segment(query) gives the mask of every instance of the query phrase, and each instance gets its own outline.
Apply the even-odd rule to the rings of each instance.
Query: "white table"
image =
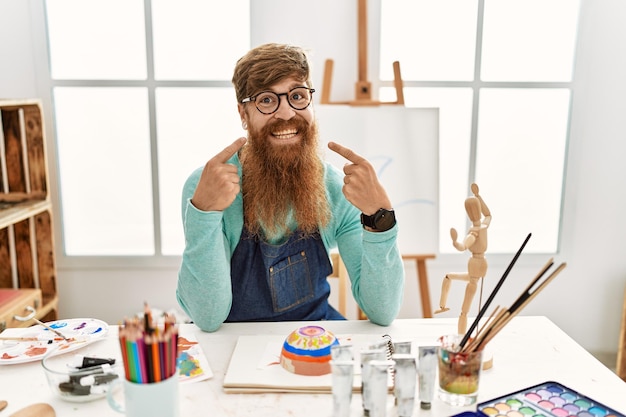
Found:
[[[479,395],[480,402],[549,380],[555,380],[619,411],[626,414],[626,384],[548,319],[544,317],[516,317],[488,346],[494,357],[493,368],[482,373]],[[271,334],[286,335],[297,327],[311,323],[278,322],[274,323],[248,323],[226,324],[215,333],[205,333],[193,325],[181,325],[181,333],[194,332],[207,356],[214,375],[210,380],[181,385],[181,416],[252,416],[256,417],[305,416],[317,415],[330,417],[332,413],[332,397],[328,394],[225,394],[222,389],[222,382],[239,335]],[[58,416],[121,416],[109,408],[105,399],[87,403],[71,403],[53,397],[39,362],[0,366],[0,400],[8,401],[8,406],[0,415],[7,416],[23,407],[36,402],[47,402],[53,406]],[[436,340],[440,335],[454,333],[457,326],[457,319],[398,319],[390,327],[381,327],[366,321],[329,321],[321,324],[335,334],[362,334],[381,335],[386,333],[399,340]],[[449,416],[471,408],[454,408],[442,403],[435,397],[431,411],[422,410],[416,405],[414,416]],[[118,354],[117,327],[112,326],[107,340],[99,341],[105,350]],[[361,395],[354,394],[352,401],[352,416],[362,416]],[[387,415],[391,417],[396,415],[394,407],[390,406]],[[319,413],[313,413],[314,406],[319,409]]]

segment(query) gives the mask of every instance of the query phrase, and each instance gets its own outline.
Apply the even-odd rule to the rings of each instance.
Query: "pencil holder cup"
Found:
[[[123,403],[118,402],[120,395],[114,394],[112,390],[107,397],[108,402],[111,408],[120,413],[124,414],[128,417],[152,417],[156,416],[165,417],[179,417],[179,379],[177,373],[172,376],[159,382],[145,383],[138,383],[123,379],[119,382],[123,387]]]
[[[467,406],[475,403],[477,399],[482,365],[482,351],[473,351],[463,352],[459,351],[459,344],[463,335],[448,335],[440,338],[441,344],[438,348],[439,397],[445,402],[454,406]]]
[[[121,361],[111,359],[96,350],[89,347],[83,349],[80,354],[62,352],[63,344],[57,349],[53,350],[46,354],[41,362],[50,388],[55,396],[63,400],[73,402],[87,402],[104,398],[108,392],[115,389],[115,382],[123,378],[124,373]],[[101,361],[97,360],[100,364],[81,363],[84,358],[103,358]]]

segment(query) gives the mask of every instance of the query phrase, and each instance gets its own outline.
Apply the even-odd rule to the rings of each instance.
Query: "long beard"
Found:
[[[259,131],[249,128],[247,143],[241,151],[240,159],[242,164],[242,189],[244,205],[244,220],[246,228],[254,235],[263,235],[268,241],[287,236],[292,232],[286,224],[290,215],[294,216],[299,228],[305,235],[310,235],[328,224],[330,216],[324,181],[324,168],[318,153],[318,135],[316,122],[309,124],[302,118],[296,117],[287,121],[280,120],[265,126]],[[302,133],[302,141],[292,145],[272,145],[267,139],[272,131],[281,130],[288,127],[294,127]]]

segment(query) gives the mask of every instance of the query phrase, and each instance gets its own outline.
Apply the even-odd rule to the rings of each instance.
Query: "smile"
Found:
[[[289,130],[285,130],[274,132],[272,132],[272,134],[275,138],[283,140],[286,139],[290,139],[297,135],[298,131],[295,129],[287,129]]]

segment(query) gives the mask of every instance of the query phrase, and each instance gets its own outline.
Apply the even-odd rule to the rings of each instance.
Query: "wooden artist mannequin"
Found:
[[[474,196],[468,197],[465,201],[465,207],[468,217],[473,222],[462,244],[457,241],[458,234],[455,228],[450,228],[450,234],[455,248],[459,251],[469,250],[471,254],[468,264],[468,272],[458,273],[447,273],[443,280],[440,301],[440,307],[435,314],[450,310],[446,305],[448,294],[452,280],[461,280],[467,282],[464,299],[458,321],[458,334],[465,334],[467,327],[467,315],[476,292],[478,281],[486,275],[488,265],[484,255],[487,248],[487,230],[491,221],[491,213],[480,195],[478,185],[473,182],[471,189]]]

